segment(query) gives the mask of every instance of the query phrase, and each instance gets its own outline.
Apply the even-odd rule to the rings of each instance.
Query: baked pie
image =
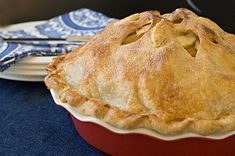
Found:
[[[163,135],[173,135],[188,132],[192,132],[203,135],[221,134],[235,130],[235,35],[223,31],[220,27],[210,20],[206,18],[198,16],[189,10],[185,9],[178,9],[171,13],[160,15],[159,11],[150,11],[134,14],[121,20],[110,23],[107,27],[96,35],[87,43],[83,46],[75,49],[70,53],[55,58],[48,67],[48,75],[45,80],[45,82],[49,89],[54,89],[59,95],[61,100],[68,103],[76,108],[78,112],[87,115],[94,116],[117,127],[126,129],[143,128],[151,129]]]

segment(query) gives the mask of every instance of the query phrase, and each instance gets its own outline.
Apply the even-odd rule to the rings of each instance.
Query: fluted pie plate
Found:
[[[110,23],[104,30],[100,32],[85,45],[74,50],[70,53],[55,58],[48,67],[48,75],[44,81],[51,90],[56,103],[64,107],[70,112],[76,128],[83,137],[94,146],[112,155],[149,155],[170,153],[175,155],[187,152],[197,154],[201,152],[209,154],[235,154],[234,144],[235,118],[235,36],[223,31],[218,25],[206,18],[200,17],[186,9],[178,9],[172,13],[160,15],[159,11],[149,11],[135,14],[121,20]]]
[[[235,145],[235,131],[220,135],[216,135],[204,136],[193,133],[188,133],[172,136],[162,135],[151,130],[145,128],[141,128],[130,130],[126,130],[118,128],[107,123],[95,117],[85,115],[78,112],[75,107],[61,101],[57,92],[53,89],[50,90],[54,101],[57,105],[62,107],[70,113],[72,120],[77,131],[83,138],[85,140],[93,146],[102,151],[111,155],[133,156],[144,155],[148,155],[148,156],[160,154],[161,155],[170,155],[179,156],[186,155],[197,156],[201,154],[206,155],[220,156],[223,155],[235,155],[234,143]]]

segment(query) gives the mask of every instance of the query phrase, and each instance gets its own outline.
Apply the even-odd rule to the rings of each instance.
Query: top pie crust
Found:
[[[209,19],[201,17],[186,9],[178,9],[172,13],[160,15],[159,11],[148,11],[141,13],[134,14],[121,20],[110,23],[107,28],[100,32],[87,43],[83,46],[75,49],[70,53],[55,58],[48,67],[48,75],[45,80],[47,86],[56,90],[59,94],[61,100],[68,103],[76,108],[79,113],[97,117],[117,127],[127,129],[139,128],[141,127],[151,129],[163,135],[173,135],[188,132],[192,132],[204,135],[215,134],[220,134],[235,130],[235,36],[225,32],[217,25]]]

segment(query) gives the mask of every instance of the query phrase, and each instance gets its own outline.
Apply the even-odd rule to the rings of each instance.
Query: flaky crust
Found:
[[[235,130],[235,39],[234,35],[225,32],[213,22],[203,17],[199,17],[192,12],[186,9],[179,9],[169,14],[160,15],[159,11],[149,11],[132,15],[126,18],[108,25],[106,29],[100,32],[90,41],[85,45],[74,50],[70,53],[57,57],[53,61],[48,67],[48,75],[45,80],[47,86],[56,90],[59,94],[62,101],[70,104],[76,107],[78,112],[84,114],[94,116],[120,128],[131,129],[142,127],[154,130],[160,134],[169,135],[180,134],[186,132],[193,132],[204,135],[223,133]]]

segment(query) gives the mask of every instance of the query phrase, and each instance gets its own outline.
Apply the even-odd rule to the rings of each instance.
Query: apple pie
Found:
[[[178,9],[171,13],[162,15],[157,11],[148,11],[134,14],[121,20],[110,23],[105,29],[101,31],[83,46],[76,48],[70,53],[55,58],[48,67],[48,75],[45,79],[45,83],[49,89],[54,89],[59,95],[61,100],[75,107],[79,113],[96,117],[116,127],[124,129],[147,128],[164,135],[173,135],[191,132],[203,135],[223,134],[235,130],[235,35],[225,32],[216,24],[212,21],[206,18],[198,16],[190,10],[184,9]]]

